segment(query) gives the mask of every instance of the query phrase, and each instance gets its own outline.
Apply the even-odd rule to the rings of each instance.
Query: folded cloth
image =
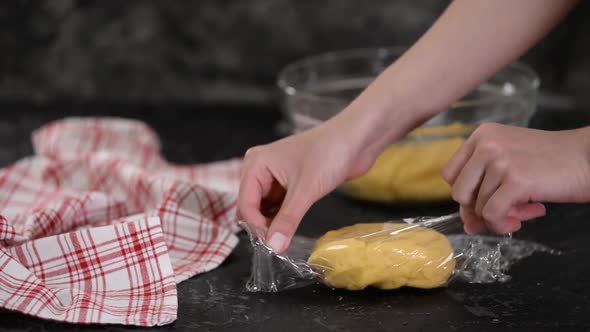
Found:
[[[176,283],[219,266],[239,242],[235,233],[239,229],[234,218],[239,179],[240,159],[190,166],[177,166],[169,163],[160,156],[159,139],[152,129],[139,121],[114,118],[70,118],[49,124],[35,131],[32,136],[35,155],[24,159],[0,171],[0,307],[47,319],[76,323],[123,324],[149,326],[171,323],[176,319],[177,307]]]

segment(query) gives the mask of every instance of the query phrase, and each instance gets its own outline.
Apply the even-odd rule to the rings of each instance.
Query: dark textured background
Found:
[[[388,45],[409,45],[421,35],[442,11],[448,2],[436,0],[419,1],[407,0],[299,0],[187,0],[165,1],[152,0],[100,1],[68,0],[13,0],[0,3],[0,98],[45,102],[52,99],[105,99],[128,102],[146,101],[202,103],[273,104],[275,74],[287,63],[305,55],[336,49]],[[588,15],[590,6],[585,3],[543,42],[525,56],[525,60],[541,74],[544,88],[553,92],[563,92],[580,97],[585,96],[590,70],[590,50],[585,40],[590,29],[590,22],[584,20]]]

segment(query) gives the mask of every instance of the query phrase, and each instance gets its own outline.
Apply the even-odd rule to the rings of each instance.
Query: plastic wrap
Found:
[[[559,253],[538,243],[514,239],[510,236],[468,235],[462,233],[462,223],[458,214],[445,216],[410,218],[384,223],[358,224],[330,232],[316,240],[304,237],[296,236],[286,254],[278,255],[258,236],[264,232],[245,227],[249,234],[253,250],[252,271],[246,287],[249,292],[274,292],[301,287],[318,282],[331,287],[358,290],[368,287],[391,289],[402,287],[432,288],[445,286],[458,280],[470,283],[506,282],[511,278],[507,273],[513,263],[536,252]]]

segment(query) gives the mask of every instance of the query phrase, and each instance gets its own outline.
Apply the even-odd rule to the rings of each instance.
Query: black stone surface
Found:
[[[527,224],[515,237],[538,241],[564,252],[562,256],[537,254],[517,264],[510,272],[514,279],[504,284],[483,285],[453,284],[447,288],[427,291],[410,289],[352,292],[333,290],[318,285],[276,294],[252,294],[244,291],[244,284],[249,274],[250,260],[248,240],[242,235],[240,244],[223,265],[214,271],[194,277],[180,284],[178,321],[158,330],[235,331],[504,331],[510,330],[561,331],[590,331],[590,243],[587,239],[590,229],[590,205],[549,205],[548,216]],[[65,104],[39,107],[23,104],[4,104],[0,116],[0,164],[4,166],[32,152],[28,138],[31,130],[49,121],[68,115],[115,115],[142,119],[155,128],[162,137],[164,154],[170,160],[181,163],[207,162],[240,155],[251,145],[268,142],[276,138],[273,129],[280,117],[275,109],[219,108],[206,108],[172,105],[157,106],[94,104]],[[455,210],[454,204],[434,206],[375,206],[350,200],[333,193],[316,204],[307,215],[300,229],[300,235],[317,236],[330,229],[358,221],[385,220],[402,216],[443,214]],[[140,328],[120,326],[80,326],[46,321],[7,311],[0,311],[0,331],[17,331],[144,330]],[[590,124],[590,115],[580,111],[546,111],[540,111],[532,123],[533,127],[552,129],[573,127]]]
[[[151,0],[99,1],[77,0],[17,0],[0,2],[0,94],[4,98],[47,100],[62,97],[93,99],[109,98],[121,101],[189,101],[243,104],[270,104],[277,71],[295,59],[322,52],[351,48],[412,44],[433,23],[450,1],[430,0],[325,0],[321,1],[299,0],[183,0],[169,1]],[[581,0],[579,8],[546,38],[524,56],[524,60],[539,72],[546,90],[574,93],[588,105],[587,91],[590,87],[590,43],[586,42],[590,27],[590,3]]]

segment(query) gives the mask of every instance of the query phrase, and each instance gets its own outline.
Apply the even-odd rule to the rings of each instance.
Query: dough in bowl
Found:
[[[439,287],[444,285],[453,271],[455,264],[454,252],[446,236],[434,230],[407,224],[391,223],[369,223],[350,226],[328,232],[317,241],[314,249],[307,262],[322,273],[322,282],[331,287],[352,290],[361,290],[369,286],[383,289],[394,289],[406,286],[426,289]]]
[[[451,188],[442,177],[442,169],[464,142],[466,136],[473,128],[459,123],[455,123],[447,126],[420,128],[409,134],[409,139],[393,144],[382,152],[368,173],[356,179],[346,182],[342,187],[343,191],[353,197],[363,200],[387,203],[392,202],[416,202],[445,200],[451,198]]]

